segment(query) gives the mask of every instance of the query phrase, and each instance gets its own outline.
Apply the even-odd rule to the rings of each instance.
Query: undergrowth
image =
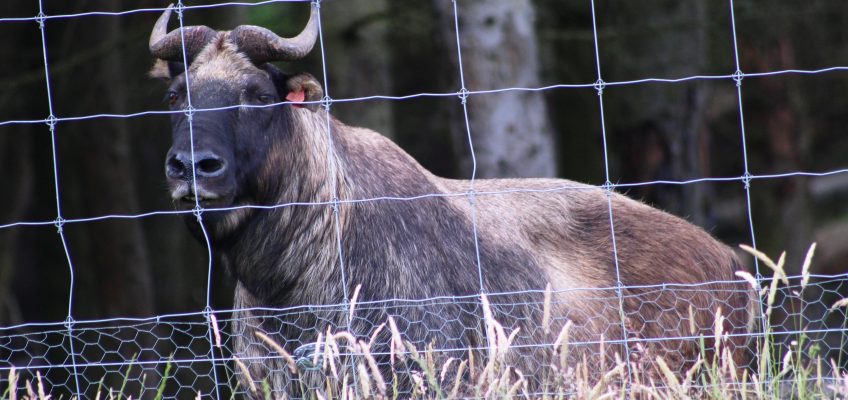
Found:
[[[463,359],[442,356],[433,346],[419,348],[404,339],[392,318],[379,326],[369,338],[358,338],[348,332],[327,332],[319,337],[318,347],[324,351],[312,353],[312,360],[297,360],[271,338],[258,332],[258,339],[284,360],[292,381],[304,398],[325,400],[380,399],[526,398],[555,399],[789,399],[848,399],[848,376],[840,359],[824,359],[813,342],[803,332],[790,342],[778,340],[770,321],[780,287],[789,283],[784,269],[785,253],[775,261],[757,250],[742,246],[772,271],[772,278],[760,281],[745,271],[736,272],[761,296],[764,313],[760,319],[762,335],[756,335],[756,361],[749,367],[735,365],[719,309],[712,338],[700,338],[701,354],[686,371],[674,371],[661,355],[648,362],[627,362],[619,355],[600,358],[615,360],[610,363],[578,357],[579,362],[573,362],[570,334],[573,324],[565,323],[551,348],[550,359],[538,360],[551,365],[533,381],[510,363],[510,355],[518,330],[507,331],[494,317],[487,297],[482,297],[488,348],[481,353],[469,351]],[[14,367],[0,382],[0,400],[44,400],[53,399],[39,371],[25,380]],[[118,389],[105,388],[102,379],[94,397],[98,400],[128,400],[143,397],[158,400],[165,398],[173,360],[169,361],[154,393],[124,393],[127,377]],[[413,367],[403,372],[392,367],[388,375],[370,352],[378,333],[384,328],[390,332],[391,365],[402,364]],[[269,383],[247,379],[247,388],[233,383],[231,397],[276,400],[287,396],[273,397]],[[792,293],[803,302],[803,293],[809,283],[809,266],[815,249],[812,245],[803,264],[800,290]],[[250,369],[239,357],[231,356],[231,363],[240,375],[250,377]],[[831,305],[830,313],[848,306],[848,299],[842,299]],[[217,348],[222,348],[217,323],[213,316],[212,324]],[[400,373],[408,374],[408,382],[402,392],[398,382]],[[549,316],[550,295],[546,293],[544,315]],[[211,398],[210,393],[195,392],[196,399]],[[713,347],[708,351],[704,339],[712,339]],[[238,381],[231,374],[228,382]]]

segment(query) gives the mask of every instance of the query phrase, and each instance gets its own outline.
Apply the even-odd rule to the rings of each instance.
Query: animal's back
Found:
[[[744,268],[733,251],[700,228],[682,219],[617,193],[608,194],[604,189],[561,179],[496,179],[474,181],[476,217],[479,235],[526,249],[534,256],[554,293],[555,305],[561,321],[570,320],[575,324],[577,341],[624,340],[623,324],[633,352],[642,352],[642,357],[665,356],[670,365],[682,368],[694,362],[700,352],[700,344],[691,340],[650,340],[698,335],[712,336],[716,328],[715,321],[719,313],[725,322],[721,328],[732,336],[728,342],[735,347],[734,356],[738,364],[747,363],[747,334],[756,315],[756,294],[735,276],[735,272]],[[470,182],[444,180],[444,186],[451,191],[468,191]],[[456,205],[470,210],[467,198],[453,198]],[[616,288],[621,283],[621,302]],[[624,322],[618,309],[623,308]],[[611,226],[615,227],[614,243]]]

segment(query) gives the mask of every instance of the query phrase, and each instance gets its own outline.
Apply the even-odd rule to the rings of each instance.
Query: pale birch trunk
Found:
[[[540,86],[538,52],[535,29],[535,10],[529,0],[497,0],[475,1],[457,1],[459,21],[459,39],[466,90],[473,91],[519,87],[531,88]],[[477,161],[476,178],[500,177],[547,177],[556,175],[557,169],[553,138],[544,99],[539,93],[520,91],[507,91],[494,94],[477,94],[469,96],[467,102],[473,151]],[[457,149],[464,152],[460,170],[467,176],[471,175],[472,163],[467,130],[460,113],[451,129]],[[435,0],[436,8],[441,17],[442,35],[447,43],[456,43],[453,4],[450,0]],[[452,57],[457,62],[456,45],[447,45]],[[457,71],[455,88],[459,90],[459,71]]]

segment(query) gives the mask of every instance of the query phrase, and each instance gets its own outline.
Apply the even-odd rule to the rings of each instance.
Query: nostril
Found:
[[[186,165],[176,156],[172,156],[167,160],[166,165],[166,177],[174,179],[180,179],[185,177],[186,171]]]
[[[213,176],[218,174],[223,171],[225,165],[222,159],[215,158],[206,158],[198,161],[196,165],[197,170],[195,171],[199,174],[206,176]]]

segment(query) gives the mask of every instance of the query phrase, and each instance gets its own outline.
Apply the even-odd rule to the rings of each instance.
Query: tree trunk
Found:
[[[334,7],[329,3],[326,12],[322,13],[327,60],[327,83],[329,94],[336,99],[392,94],[391,85],[390,54],[387,39],[389,31],[388,11],[389,5],[387,0],[347,0],[338,4],[343,7]],[[392,107],[393,102],[381,100],[368,100],[333,104],[332,113],[346,123],[369,128],[388,136],[393,136]]]
[[[4,196],[1,202],[0,224],[13,223],[25,220],[26,213],[33,197],[33,169],[29,162],[31,158],[31,141],[29,137],[25,137],[20,140],[9,135],[2,135],[0,139],[0,166],[5,171],[14,171],[10,180],[4,184],[11,188],[9,196]],[[10,228],[0,231],[0,326],[19,324],[23,323],[20,307],[12,287],[17,266],[18,249],[20,244],[21,229]]]
[[[98,248],[92,253],[95,257],[93,267],[97,269],[106,315],[118,317],[152,315],[155,309],[150,264],[140,219],[123,221],[109,220],[88,225],[93,238],[89,243]],[[98,131],[85,145],[87,156],[83,158],[82,170],[86,184],[86,207],[98,215],[117,209],[123,212],[139,213],[138,195],[134,182],[134,164],[129,145],[130,129],[126,118],[109,119],[111,132]],[[123,48],[115,48],[99,61],[103,82],[111,82],[110,86],[101,90],[116,113],[124,113],[128,111],[127,101],[129,97],[123,74],[127,70]],[[103,20],[99,34],[102,38],[121,37],[125,35],[120,18],[108,18]],[[110,9],[119,9],[123,4],[117,0],[104,0],[103,7]]]
[[[459,21],[459,36],[465,84],[465,88],[470,91],[497,89],[509,87],[536,87],[540,86],[538,52],[535,30],[535,11],[529,0],[503,0],[469,1],[456,2]],[[473,150],[477,162],[476,177],[547,177],[556,175],[557,166],[554,150],[554,141],[543,96],[537,93],[518,91],[508,91],[499,93],[470,95],[467,102]],[[466,128],[460,116],[454,120],[452,131],[456,149],[466,149],[460,166],[466,176],[470,176],[472,168]],[[447,43],[456,43],[453,3],[446,0],[434,0],[441,18],[442,36]],[[457,62],[456,46],[446,46],[453,51],[450,56]],[[458,70],[455,82],[459,82]],[[453,86],[458,90],[460,85]]]

